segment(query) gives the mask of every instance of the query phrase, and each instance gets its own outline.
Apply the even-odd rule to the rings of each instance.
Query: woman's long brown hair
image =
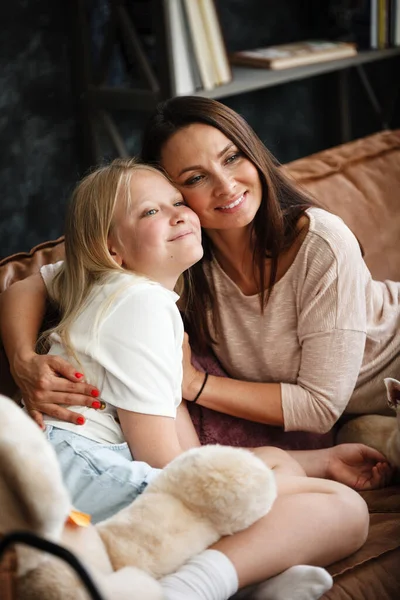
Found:
[[[194,123],[206,124],[219,130],[254,164],[258,171],[262,187],[262,201],[252,224],[254,244],[253,255],[253,266],[260,293],[260,310],[263,311],[277,278],[278,260],[281,253],[291,247],[298,233],[297,224],[300,217],[308,207],[312,205],[311,200],[286,178],[279,166],[278,162],[271,154],[247,122],[236,112],[215,100],[194,96],[172,98],[158,105],[155,112],[150,119],[144,132],[141,155],[144,162],[161,167],[161,153],[166,142],[178,131]],[[215,299],[215,291],[211,279],[206,272],[212,258],[212,247],[211,242],[203,230],[204,258],[185,273],[184,312],[184,321],[192,343],[197,351],[203,353],[215,342],[210,330],[207,313],[212,315],[214,332],[218,333],[219,322]],[[265,280],[265,258],[271,259],[271,269],[269,281]]]

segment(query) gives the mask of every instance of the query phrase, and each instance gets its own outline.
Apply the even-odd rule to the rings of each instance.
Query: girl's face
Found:
[[[195,213],[185,204],[179,191],[171,185],[163,175],[144,169],[139,169],[133,173],[130,186],[131,204],[127,212],[122,201],[117,202],[114,218],[114,227],[109,236],[109,249],[115,260],[123,267],[146,276],[172,290],[180,274],[199,260],[203,254],[201,242],[201,230],[199,220]]]
[[[252,222],[260,206],[262,197],[262,188],[257,169],[222,132],[215,128],[204,124],[192,124],[176,132],[164,145],[162,153],[162,165],[183,195],[187,203],[198,214],[202,226],[207,229],[230,229],[244,227]]]

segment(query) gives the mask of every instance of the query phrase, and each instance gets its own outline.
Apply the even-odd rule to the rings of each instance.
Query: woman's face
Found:
[[[201,124],[192,124],[176,132],[164,145],[161,158],[162,165],[183,195],[187,203],[199,216],[202,227],[209,229],[230,229],[244,227],[252,222],[260,206],[262,197],[262,188],[257,169],[222,132],[212,126]]]
[[[181,193],[169,183],[163,175],[141,168],[133,173],[130,186],[131,204],[127,212],[123,202],[117,202],[114,218],[114,226],[109,236],[109,249],[115,260],[124,267],[148,277],[170,289],[174,287],[179,275],[202,257],[201,230],[198,216],[184,203]]]

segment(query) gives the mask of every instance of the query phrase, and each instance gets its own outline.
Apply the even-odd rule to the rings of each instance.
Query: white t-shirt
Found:
[[[285,431],[299,430],[323,432],[331,428],[344,410],[354,413],[383,412],[387,409],[386,394],[383,377],[400,377],[400,283],[391,281],[374,281],[363,259],[356,238],[340,218],[319,208],[307,209],[309,229],[294,261],[284,276],[275,285],[262,315],[260,310],[259,295],[246,296],[222,269],[215,259],[211,262],[209,274],[215,286],[217,305],[221,320],[221,330],[213,350],[229,375],[240,380],[280,383]]]
[[[97,387],[100,392],[100,399],[107,405],[104,410],[97,410],[87,407],[73,407],[74,411],[84,415],[86,423],[80,426],[49,418],[45,419],[46,424],[73,431],[102,443],[120,443],[124,440],[117,416],[116,407],[140,413],[175,418],[177,408],[181,401],[183,324],[176,303],[178,295],[154,282],[128,273],[115,275],[106,283],[94,287],[84,308],[70,328],[70,339],[79,363],[69,356],[57,335],[53,334],[50,339],[51,347],[49,353],[59,355],[73,363],[77,370],[84,373],[85,381]],[[40,272],[51,297],[51,282],[61,263],[43,266]]]

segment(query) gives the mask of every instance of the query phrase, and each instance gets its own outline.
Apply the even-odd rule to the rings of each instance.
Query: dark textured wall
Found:
[[[61,235],[65,200],[77,175],[74,141],[75,135],[70,86],[67,24],[61,3],[50,0],[14,0],[2,4],[1,12],[0,87],[0,104],[1,108],[0,125],[0,187],[1,191],[0,212],[0,256],[5,256],[12,252],[29,249],[38,242]]]
[[[27,251],[35,244],[62,234],[66,200],[78,176],[77,141],[71,88],[68,3],[51,0],[16,0],[3,4],[0,56],[0,134],[1,138],[0,171],[0,257],[19,251]],[[242,113],[281,161],[285,162],[339,143],[336,75],[325,75],[227,99],[226,103]],[[346,24],[344,9],[355,3],[343,0],[320,2],[316,0],[216,0],[229,50],[293,41],[329,33],[342,34]],[[380,125],[362,97],[359,81],[352,76],[353,138],[379,130]],[[390,100],[393,96],[395,74],[399,72],[399,60],[392,60],[385,63],[376,63],[369,68],[379,96]],[[129,150],[135,153],[138,149],[143,115],[125,113],[118,116]],[[107,0],[89,0],[101,4]]]

